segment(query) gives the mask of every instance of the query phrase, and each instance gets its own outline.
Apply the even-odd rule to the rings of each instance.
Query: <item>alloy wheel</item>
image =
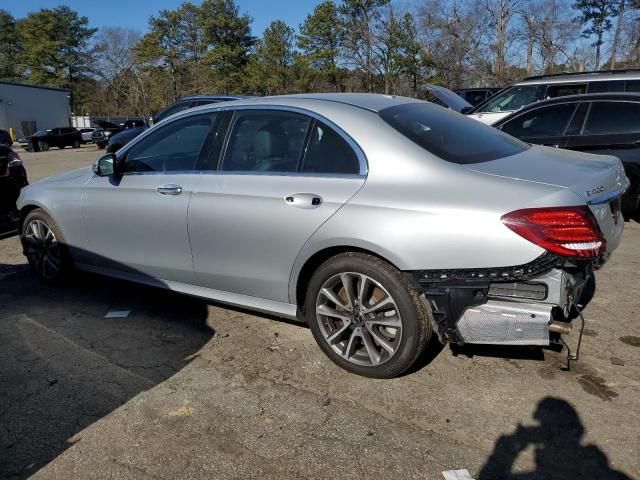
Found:
[[[347,361],[362,366],[378,366],[389,360],[398,352],[402,336],[402,319],[395,301],[386,289],[378,282],[365,274],[353,272],[343,272],[330,277],[323,285],[318,294],[316,304],[316,319],[325,340],[334,351]]]
[[[60,270],[62,263],[62,255],[60,246],[52,230],[47,224],[40,220],[32,220],[26,228],[25,241],[25,247],[26,255],[30,263],[39,275],[45,279],[51,279],[57,276]]]

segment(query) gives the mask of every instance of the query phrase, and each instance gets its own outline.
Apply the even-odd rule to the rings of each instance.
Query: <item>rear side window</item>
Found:
[[[396,106],[384,109],[379,112],[380,117],[387,123],[402,134],[431,153],[442,159],[453,163],[464,164],[480,163],[514,155],[529,149],[528,145],[500,131],[458,113],[438,108],[428,104],[413,103]]]
[[[359,174],[360,170],[358,158],[355,152],[345,140],[333,130],[320,122],[315,122],[311,132],[302,167],[301,172],[306,173],[341,174]]]
[[[610,88],[610,82],[608,81],[593,81],[589,84],[588,89],[588,93],[600,93],[609,92]]]
[[[545,98],[552,98],[571,95],[584,94],[586,91],[586,84],[581,84],[567,85],[562,84],[558,85],[550,85],[547,89]]]
[[[626,82],[626,91],[629,92],[640,92],[640,80],[631,80]]]
[[[255,172],[296,172],[311,119],[303,115],[287,112],[263,110],[246,110],[237,112],[235,121],[230,134],[227,147],[222,166],[222,171]]]
[[[593,102],[590,109],[583,133],[585,135],[620,134],[640,132],[640,103],[620,102]]]
[[[504,124],[500,130],[518,138],[528,138],[558,136],[562,135],[576,107],[576,104],[561,104],[542,108],[538,108],[523,114]]]

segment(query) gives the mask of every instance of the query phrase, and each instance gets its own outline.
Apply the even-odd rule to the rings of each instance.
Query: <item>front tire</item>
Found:
[[[408,370],[424,352],[429,342],[431,335],[428,310],[419,298],[419,293],[399,270],[375,256],[359,253],[344,253],[331,258],[323,263],[313,275],[308,287],[305,302],[305,316],[318,345],[333,362],[346,370],[364,376],[376,378],[393,378]]]
[[[39,150],[42,151],[48,151],[49,149],[49,145],[47,142],[43,141],[42,140],[39,144]]]
[[[78,140],[76,140],[73,142],[72,149],[73,147],[75,149],[80,148],[81,144],[82,143]]]
[[[41,209],[36,209],[28,213],[22,224],[21,237],[24,253],[32,270],[40,280],[49,283],[62,283],[74,268],[61,231],[53,219]]]

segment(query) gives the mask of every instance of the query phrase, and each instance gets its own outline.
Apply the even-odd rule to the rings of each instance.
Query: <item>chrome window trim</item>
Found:
[[[188,116],[228,111],[251,110],[272,110],[289,112],[301,114],[324,123],[331,128],[342,137],[355,152],[359,163],[359,170],[358,174],[316,174],[313,176],[334,178],[337,177],[366,177],[368,173],[368,160],[363,150],[355,140],[346,132],[329,119],[313,111],[298,107],[283,105],[223,105],[217,106],[214,104],[198,107],[194,112],[189,109],[179,112],[155,125],[141,134],[126,145],[119,152],[120,155],[126,155],[129,150],[136,144],[154,131],[160,125],[164,126]],[[295,176],[308,176],[300,172],[279,172],[283,174]],[[248,172],[254,175],[263,175],[270,172]],[[219,170],[204,170],[204,172],[216,172]],[[229,129],[233,126],[229,124]]]

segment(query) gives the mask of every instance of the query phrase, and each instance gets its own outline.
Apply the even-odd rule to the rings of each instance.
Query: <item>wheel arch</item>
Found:
[[[300,312],[304,304],[306,288],[313,274],[321,264],[330,258],[339,254],[346,253],[361,253],[373,256],[399,269],[394,261],[391,260],[388,255],[381,253],[377,249],[366,246],[359,246],[351,244],[341,244],[324,247],[312,254],[303,262],[299,268],[295,270],[290,283],[290,300],[297,305]]]

